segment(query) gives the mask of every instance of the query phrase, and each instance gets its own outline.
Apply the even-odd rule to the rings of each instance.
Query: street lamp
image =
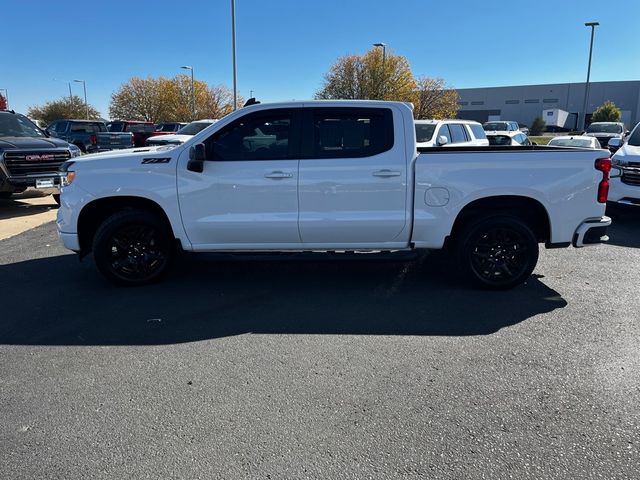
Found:
[[[586,125],[586,119],[588,103],[589,86],[592,55],[595,27],[599,26],[599,22],[588,22],[583,25],[591,28],[591,34],[589,54],[588,68],[585,89],[583,107],[583,116],[581,124],[581,129],[584,130]]]
[[[384,99],[385,87],[385,71],[386,73],[385,67],[386,47],[385,43],[380,42],[378,43],[374,43],[373,46],[376,47],[382,47],[383,54],[382,67],[382,79],[381,86],[382,94],[381,96],[383,101]]]
[[[6,103],[6,108],[8,111],[9,107],[8,90],[6,88],[2,88],[0,91],[4,91],[5,92],[4,96]]]
[[[53,80],[65,83],[67,83],[69,91],[69,96],[70,106],[72,103],[72,99],[71,82],[69,81],[67,81],[54,78]]]
[[[89,119],[89,109],[87,99],[86,87],[86,83],[85,80],[74,80],[74,82],[83,84],[84,96],[85,105],[86,109],[86,119]]]
[[[235,111],[237,107],[237,77],[236,54],[236,29],[235,6],[235,0],[231,0],[231,8],[232,30],[232,49],[233,71],[233,110]]]
[[[195,120],[195,100],[194,79],[194,71],[192,66],[181,66],[180,68],[188,70],[192,71],[191,72],[191,86],[192,106],[192,121]]]

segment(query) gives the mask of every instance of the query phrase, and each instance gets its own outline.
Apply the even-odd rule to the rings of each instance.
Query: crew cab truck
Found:
[[[369,101],[311,101],[274,104],[259,104],[237,110],[193,136],[180,146],[146,148],[85,156],[62,166],[63,190],[56,224],[64,246],[83,255],[91,252],[99,270],[114,283],[129,285],[147,283],[163,276],[178,251],[199,252],[402,252],[451,247],[460,270],[479,285],[497,289],[513,287],[529,277],[537,262],[539,242],[549,247],[581,246],[605,241],[610,219],[604,215],[611,162],[605,151],[556,147],[460,147],[417,149],[412,108],[405,103]]]
[[[51,137],[57,137],[77,146],[84,153],[92,153],[112,150],[117,149],[126,149],[134,146],[134,138],[132,133],[128,132],[108,132],[106,124],[102,121],[90,120],[72,120],[58,120],[51,123],[45,131]]]
[[[151,122],[124,120],[117,120],[107,124],[107,128],[109,132],[130,132],[133,137],[133,145],[136,147],[140,147],[145,145],[145,141],[150,137],[154,135],[155,128],[155,124]]]

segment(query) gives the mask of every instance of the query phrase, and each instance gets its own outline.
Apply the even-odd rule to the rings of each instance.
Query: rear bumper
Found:
[[[572,244],[577,248],[606,242],[610,239],[607,235],[607,229],[611,224],[611,218],[604,216],[602,217],[585,220],[576,230],[574,234]]]

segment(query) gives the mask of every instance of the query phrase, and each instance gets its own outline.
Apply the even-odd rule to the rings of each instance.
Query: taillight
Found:
[[[603,177],[598,186],[597,201],[603,204],[607,202],[609,187],[610,172],[612,167],[612,160],[608,157],[603,158],[595,160],[595,168],[603,173]]]
[[[97,143],[97,135],[93,134],[91,134],[89,138],[90,142],[92,145],[96,145]]]

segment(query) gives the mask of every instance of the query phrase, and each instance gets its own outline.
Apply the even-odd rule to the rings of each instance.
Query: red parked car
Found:
[[[155,131],[155,126],[153,122],[117,120],[107,124],[108,132],[129,132],[133,134],[134,144],[135,147],[141,147],[145,145],[146,139],[153,135]]]

